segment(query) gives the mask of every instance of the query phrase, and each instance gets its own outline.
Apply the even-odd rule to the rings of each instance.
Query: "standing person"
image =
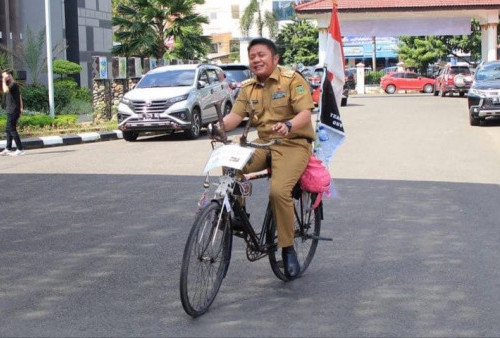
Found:
[[[314,107],[308,84],[302,76],[294,71],[278,66],[279,56],[274,42],[264,38],[256,38],[250,42],[248,47],[249,65],[254,77],[243,82],[240,92],[230,114],[224,117],[224,127],[226,131],[236,128],[251,111],[251,105],[255,110],[255,114],[251,124],[258,130],[258,142],[267,142],[273,139],[281,139],[280,144],[271,145],[270,150],[256,149],[251,162],[243,169],[244,173],[255,172],[267,168],[267,157],[271,154],[271,164],[272,176],[270,180],[270,201],[278,232],[278,244],[282,249],[285,275],[291,280],[298,276],[300,272],[300,267],[294,247],[294,208],[292,196],[292,190],[306,167],[312,150],[311,144],[315,137],[311,119],[311,111]]]
[[[0,154],[4,156],[6,155],[17,156],[23,155],[25,152],[17,130],[17,122],[23,111],[23,103],[19,86],[13,77],[13,70],[2,70],[2,89],[6,97],[7,120],[6,127],[7,144],[5,149]],[[17,147],[16,151],[12,151],[12,140],[14,140]]]

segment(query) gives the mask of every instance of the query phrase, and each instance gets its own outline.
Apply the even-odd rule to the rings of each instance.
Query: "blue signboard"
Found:
[[[346,59],[361,58],[371,58],[373,45],[372,44],[372,39],[368,37],[344,37],[343,40],[344,55]],[[397,52],[399,40],[395,38],[381,38],[377,37],[375,47],[376,45],[376,54],[377,58],[397,58]]]

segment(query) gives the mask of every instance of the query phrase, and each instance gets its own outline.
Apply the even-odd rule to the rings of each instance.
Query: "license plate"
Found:
[[[145,113],[147,114],[143,114],[143,118],[146,119],[150,120],[151,119],[159,119],[159,114],[149,114]]]

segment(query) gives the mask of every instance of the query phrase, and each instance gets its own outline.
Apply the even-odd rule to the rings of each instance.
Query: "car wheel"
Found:
[[[479,126],[481,123],[480,119],[477,118],[471,115],[469,115],[470,121],[470,125],[473,126]]]
[[[444,97],[446,93],[447,92],[443,91],[442,87],[439,92],[439,95],[442,97]]]
[[[347,104],[347,97],[346,99],[345,97],[341,99],[341,106],[346,106]]]
[[[430,84],[426,84],[423,89],[424,93],[432,93],[434,89],[433,85]]]
[[[460,97],[464,97],[465,96],[465,92],[460,92],[459,95]]]
[[[396,92],[396,88],[395,85],[391,85],[393,84],[389,85],[388,85],[385,90],[387,94],[394,94]]]
[[[227,102],[225,105],[223,113],[223,116],[225,116],[229,114],[232,108],[232,106],[230,102]]]
[[[137,140],[139,133],[137,132],[124,131],[123,133],[122,131],[123,139],[125,139],[127,141],[132,142]]]
[[[434,94],[433,92],[434,96],[438,96],[439,92],[436,87],[435,89],[434,87]]]
[[[201,116],[200,112],[198,108],[194,108],[192,112],[191,121],[191,125],[190,129],[186,130],[185,133],[188,139],[195,139],[199,137],[201,128]]]

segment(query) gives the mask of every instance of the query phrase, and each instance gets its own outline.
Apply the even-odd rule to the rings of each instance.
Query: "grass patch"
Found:
[[[110,120],[100,121],[99,123],[85,122],[79,122],[78,115],[71,114],[63,115],[58,115],[52,119],[49,115],[41,114],[33,114],[27,113],[22,115],[18,123],[18,131],[22,139],[23,138],[28,138],[44,136],[63,135],[87,132],[94,132],[115,130],[118,128],[118,124],[116,120]],[[5,139],[6,114],[0,114],[0,139]]]

